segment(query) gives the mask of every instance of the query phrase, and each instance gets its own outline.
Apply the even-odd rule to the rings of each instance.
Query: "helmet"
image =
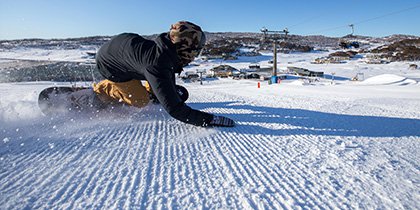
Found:
[[[180,21],[172,25],[169,33],[171,41],[175,44],[177,51],[179,57],[180,57],[182,65],[186,65],[192,61],[193,61],[196,56],[200,53],[206,42],[206,38],[204,33],[199,26],[187,21]]]

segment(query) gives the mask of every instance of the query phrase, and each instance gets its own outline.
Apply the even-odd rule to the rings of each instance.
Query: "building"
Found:
[[[324,73],[322,72],[317,72],[308,70],[308,69],[296,67],[287,67],[287,68],[289,72],[293,72],[300,76],[313,77],[323,77],[324,75]]]
[[[213,77],[220,77],[224,78],[226,77],[233,76],[234,72],[239,72],[238,69],[235,68],[231,66],[227,65],[221,65],[216,67],[215,67],[209,70],[208,72],[209,72],[208,76]]]

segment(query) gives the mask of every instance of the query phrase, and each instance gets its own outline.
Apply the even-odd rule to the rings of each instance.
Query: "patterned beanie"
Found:
[[[172,25],[169,33],[171,41],[175,44],[177,51],[179,57],[180,57],[181,61],[184,66],[193,61],[195,57],[199,54],[204,45],[206,41],[206,37],[200,27],[190,22],[186,21],[180,21]]]

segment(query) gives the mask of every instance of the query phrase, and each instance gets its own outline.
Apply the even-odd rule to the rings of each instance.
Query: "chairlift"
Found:
[[[360,43],[353,39],[357,36],[354,36],[354,24],[350,24],[347,26],[351,27],[351,34],[349,34],[341,38],[340,37],[339,45],[341,48],[346,49],[354,48],[358,48],[360,47]]]

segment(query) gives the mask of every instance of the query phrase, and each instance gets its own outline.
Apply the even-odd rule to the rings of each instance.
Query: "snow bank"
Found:
[[[295,81],[288,83],[291,85],[297,85],[298,86],[305,85],[305,82],[302,80],[295,80]]]
[[[52,49],[32,48],[27,48],[21,47],[23,48],[17,48],[10,50],[0,51],[0,58],[5,59],[16,59],[16,58],[24,60],[34,60],[57,61],[69,61],[84,62],[92,60],[88,55],[87,52],[95,52],[96,50],[92,48],[83,48],[68,50],[70,49],[58,49],[50,50]]]
[[[383,74],[377,76],[371,77],[362,82],[361,83],[361,84],[368,85],[387,85],[391,84],[402,85],[414,84],[418,83],[416,81],[411,79],[406,79],[408,78],[392,74]]]

